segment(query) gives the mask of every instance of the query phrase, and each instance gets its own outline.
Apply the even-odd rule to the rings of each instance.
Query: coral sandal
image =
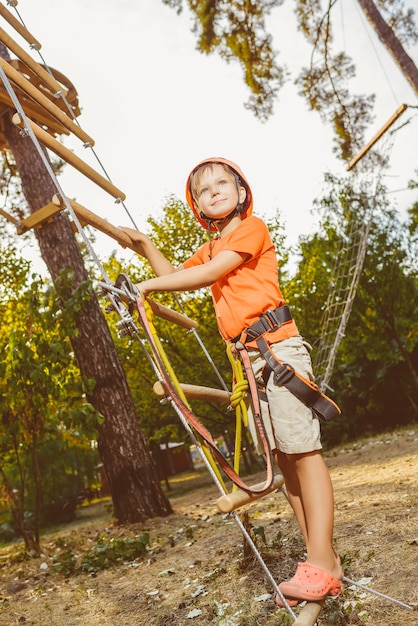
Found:
[[[328,571],[319,567],[306,562],[304,563],[299,563],[295,574],[290,580],[280,583],[279,588],[285,597],[294,600],[301,601],[305,600],[310,601],[322,600],[329,596],[333,596],[338,595],[341,591],[341,581],[336,578]]]
[[[289,607],[293,608],[297,606],[302,600],[293,599],[285,597],[287,603]],[[276,605],[282,608],[285,608],[285,606],[281,599],[279,595],[277,594],[275,598],[275,601]]]

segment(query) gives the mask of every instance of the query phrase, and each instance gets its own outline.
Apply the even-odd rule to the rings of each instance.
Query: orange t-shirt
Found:
[[[226,341],[238,335],[246,328],[258,320],[261,314],[284,304],[284,299],[278,283],[278,275],[277,260],[273,243],[265,223],[257,216],[250,216],[241,221],[237,228],[224,237],[212,239],[212,258],[224,250],[228,250],[249,255],[248,259],[230,273],[217,280],[211,287],[212,295],[220,334]],[[273,343],[298,334],[296,323],[292,320],[285,323],[276,331],[265,335],[266,342]],[[199,265],[209,261],[209,242],[205,242],[198,251],[183,263],[185,268]]]

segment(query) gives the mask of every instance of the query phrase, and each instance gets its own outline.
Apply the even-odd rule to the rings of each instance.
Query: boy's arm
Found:
[[[141,232],[128,227],[122,227],[118,227],[129,236],[132,241],[134,251],[148,260],[154,273],[158,276],[169,274],[177,270],[166,258],[155,245],[148,236]]]
[[[225,249],[214,258],[206,263],[188,268],[179,268],[178,270],[166,275],[161,275],[155,278],[141,282],[137,286],[142,294],[146,295],[153,291],[189,291],[198,289],[209,286],[219,279],[232,271],[245,261],[246,255]]]

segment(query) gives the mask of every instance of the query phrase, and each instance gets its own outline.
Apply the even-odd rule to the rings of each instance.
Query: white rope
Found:
[[[374,217],[374,205],[369,214],[366,210],[360,226],[354,222],[346,240],[342,245],[336,256],[337,260],[330,281],[333,288],[329,293],[321,324],[322,332],[318,348],[314,360],[314,367],[318,382],[322,390],[331,389],[329,384],[335,365],[338,349],[344,337],[354,302],[363,266],[367,248],[368,238]]]
[[[344,576],[343,581],[350,584],[355,586],[369,593],[377,596],[387,600],[399,606],[408,610],[414,610],[413,607],[403,602],[393,598],[387,595],[377,591],[359,582],[354,581]]]

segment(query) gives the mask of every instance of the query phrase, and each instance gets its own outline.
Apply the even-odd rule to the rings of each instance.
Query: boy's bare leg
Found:
[[[283,474],[291,505],[305,540],[307,551],[307,561],[329,571],[337,578],[342,578],[342,570],[333,548],[332,543],[334,515],[334,501],[332,485],[328,469],[320,452],[316,451],[309,453],[288,455],[279,451],[275,451],[276,460]]]
[[[299,480],[295,470],[294,463],[289,459],[287,454],[283,453],[278,450],[274,450],[274,455],[276,462],[280,469],[284,479],[287,492],[293,511],[303,536],[306,547],[308,543],[308,536],[304,510],[301,499],[300,492]]]

